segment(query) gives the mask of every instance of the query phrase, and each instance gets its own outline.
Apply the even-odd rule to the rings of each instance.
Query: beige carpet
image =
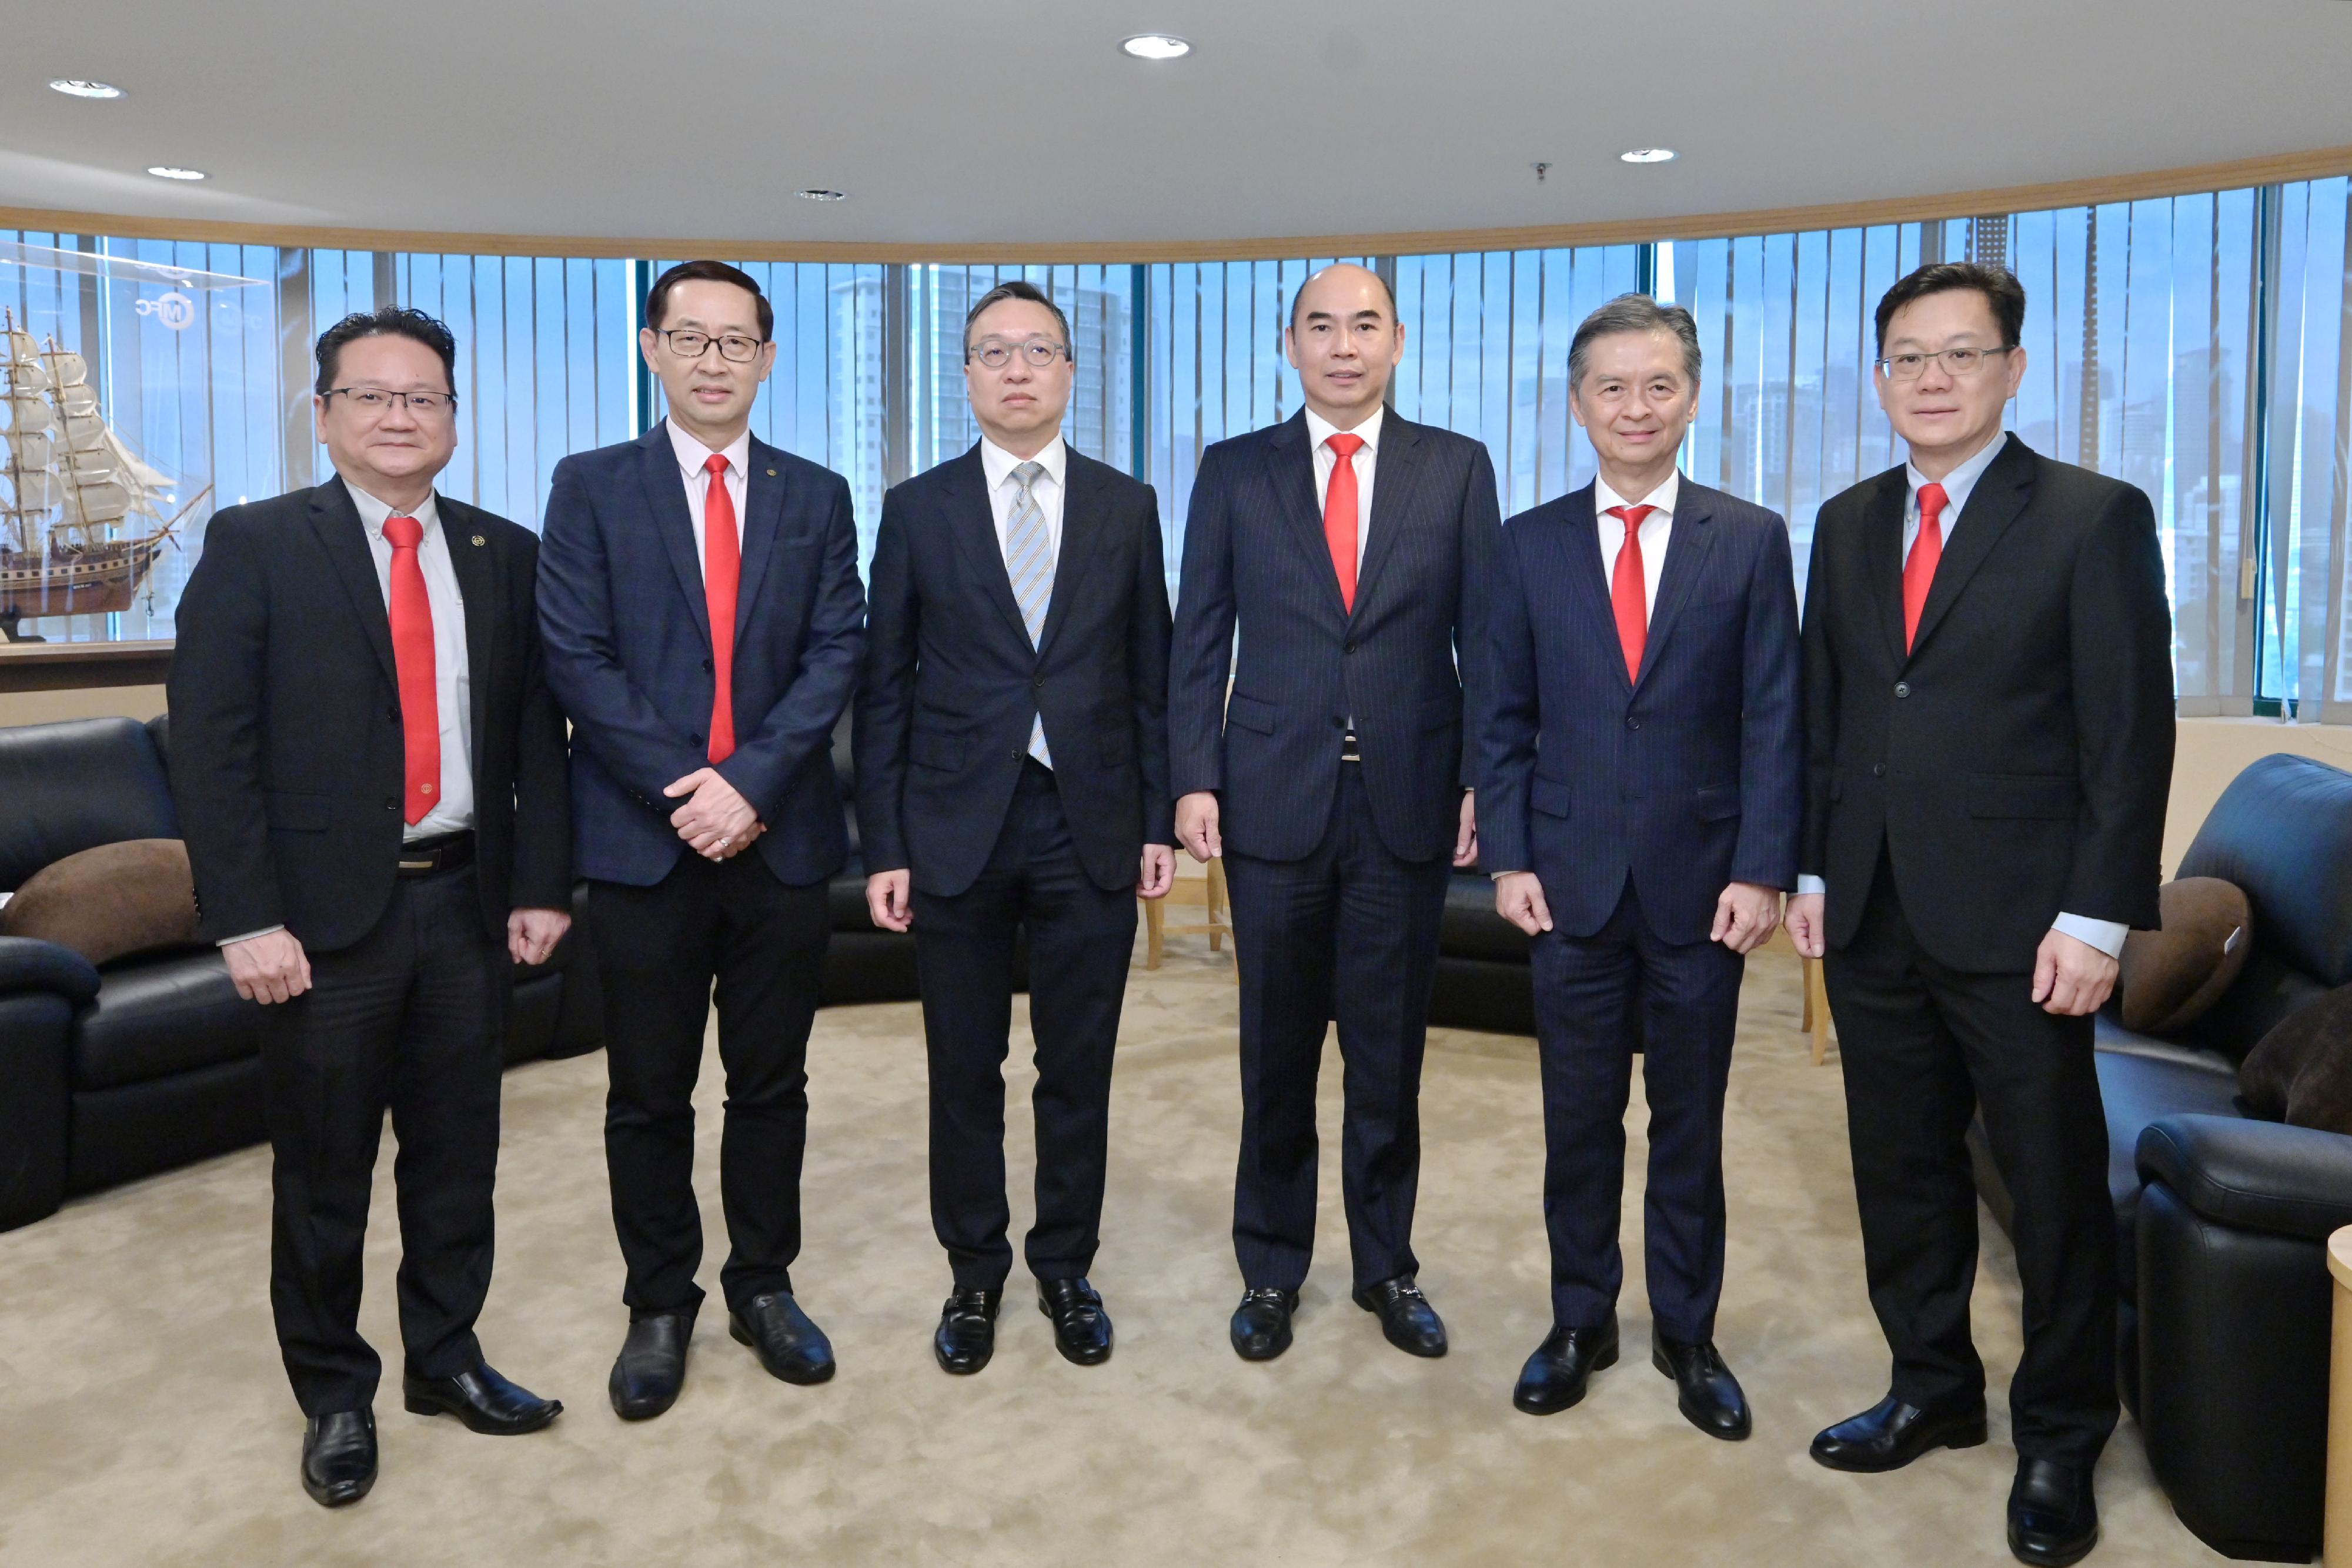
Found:
[[[481,1333],[496,1365],[570,1408],[548,1433],[499,1441],[398,1409],[389,1147],[379,1174],[365,1328],[396,1372],[379,1405],[383,1476],[368,1500],[331,1515],[308,1501],[295,1478],[301,1424],[279,1371],[266,1304],[268,1154],[258,1148],[83,1201],[0,1242],[0,1563],[1101,1564],[1195,1563],[1960,1564],[2005,1563],[2001,1512],[2013,1457],[1998,1402],[1992,1443],[1875,1479],[1827,1473],[1804,1456],[1812,1431],[1880,1396],[1886,1361],[1864,1295],[1837,1068],[1807,1065],[1793,962],[1769,952],[1753,963],[1728,1109],[1729,1262],[1719,1342],[1757,1409],[1756,1437],[1727,1446],[1688,1428],[1646,1358],[1647,1311],[1636,1294],[1622,1304],[1629,1354],[1575,1411],[1538,1421],[1507,1403],[1517,1365],[1548,1327],[1537,1074],[1528,1040],[1439,1030],[1427,1058],[1419,1251],[1454,1351],[1435,1363],[1401,1355],[1349,1301],[1335,1159],[1326,1158],[1321,1244],[1289,1355],[1269,1365],[1238,1362],[1223,1333],[1239,1287],[1227,1235],[1238,1104],[1230,972],[1193,938],[1172,938],[1166,969],[1134,973],[1117,1079],[1106,1244],[1094,1272],[1118,1327],[1116,1357],[1095,1370],[1063,1364],[1028,1297],[1009,1297],[994,1364],[971,1380],[940,1375],[927,1344],[948,1275],[926,1218],[922,1050],[912,1004],[823,1012],[811,1051],[813,1113],[800,1298],[835,1339],[842,1373],[814,1390],[775,1383],[725,1333],[714,1278],[682,1401],[659,1421],[625,1427],[604,1401],[604,1377],[625,1325],[600,1148],[603,1057],[528,1066],[508,1077],[499,1271]],[[2100,1471],[2107,1539],[2095,1562],[2137,1565],[2218,1562],[2172,1519],[2126,1422]],[[1990,1225],[1979,1340],[1998,1379],[2017,1354],[2014,1276]],[[716,1055],[704,1075],[703,1204],[716,1231]],[[1639,1176],[1626,1197],[1631,1279],[1638,1282]],[[1326,1148],[1337,1147],[1337,1056],[1325,1083]],[[1025,1190],[1028,1129],[1016,1115],[1011,1156]],[[1643,1161],[1638,1104],[1628,1160]]]

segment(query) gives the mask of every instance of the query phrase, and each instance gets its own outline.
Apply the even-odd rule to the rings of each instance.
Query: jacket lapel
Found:
[[[962,456],[950,461],[944,475],[945,506],[950,531],[972,579],[1003,616],[1024,646],[1029,645],[1028,631],[1013,592],[999,540],[978,443]]]
[[[1412,498],[1419,470],[1421,427],[1390,412],[1383,416],[1381,446],[1375,455],[1372,506],[1358,577],[1355,605],[1361,610],[1394,548]]]
[[[1655,603],[1651,613],[1637,688],[1655,666],[1661,648],[1701,574],[1717,533],[1711,527],[1711,507],[1706,490],[1685,478],[1678,486],[1676,509],[1670,521],[1669,541]]]
[[[465,606],[465,638],[467,658],[470,754],[478,768],[485,756],[487,696],[491,685],[497,646],[490,631],[498,618],[497,563],[484,534],[478,531],[467,509],[436,494],[436,508],[444,541]]]
[[[1102,552],[1103,530],[1099,495],[1108,476],[1066,445],[1061,543],[1046,616],[1037,649],[1041,655],[1050,647],[1060,627],[1067,619],[1087,574]]]
[[[311,491],[310,521],[351,601],[357,621],[371,644],[394,691],[398,689],[397,670],[390,637],[388,609],[363,526],[340,475]]]
[[[706,647],[711,646],[707,595],[681,473],[665,419],[637,442],[641,451],[640,476],[648,509]]]
[[[1937,565],[1912,644],[1912,653],[1922,648],[1971,579],[2022,511],[2029,498],[2035,468],[2033,452],[2011,434],[2003,449],[1979,477],[1954,524],[1950,540]]]
[[[1591,628],[1605,656],[1603,660],[1620,687],[1630,691],[1631,684],[1614,627],[1614,614],[1608,579],[1602,570],[1598,534],[1595,486],[1590,483],[1567,497],[1570,511],[1564,542],[1570,559],[1564,564],[1570,592],[1580,601],[1578,620]]]
[[[773,556],[781,531],[785,493],[779,452],[754,437],[749,445],[745,517],[742,520],[740,540],[740,557],[735,640],[738,646],[742,643],[763,576]]]
[[[1908,498],[1905,469],[1898,467],[1878,476],[1876,491],[1866,505],[1864,525],[1867,580],[1894,662],[1898,668],[1906,660],[1902,591],[1904,516]]]
[[[1327,584],[1329,606],[1344,619],[1349,612],[1341,600],[1317,505],[1314,461],[1307,441],[1304,410],[1275,428],[1269,443],[1268,460],[1272,481],[1295,533],[1311,560],[1320,564],[1319,577]],[[1380,502],[1376,481],[1375,506]]]

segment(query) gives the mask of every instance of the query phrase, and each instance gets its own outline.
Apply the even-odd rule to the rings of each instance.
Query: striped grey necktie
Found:
[[[1032,487],[1045,472],[1043,464],[1025,460],[1012,471],[1018,490],[1006,528],[1005,561],[1015,600],[1034,648],[1039,643],[1052,592],[1055,569],[1046,521]],[[1027,752],[1041,764],[1052,767],[1040,715],[1034,722]]]

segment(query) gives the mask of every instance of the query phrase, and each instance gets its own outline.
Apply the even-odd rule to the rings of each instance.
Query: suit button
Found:
[[[1883,763],[1874,764],[1873,772],[1874,777],[1884,777],[1886,772],[1886,766]]]
[[[1351,655],[1357,649],[1357,645],[1352,640],[1343,643],[1343,653]]]
[[[1023,748],[1012,748],[1010,755],[1013,761],[1016,764],[1023,760],[1026,753]]]
[[[1629,730],[1638,730],[1641,727],[1640,720],[1636,717],[1629,716],[1625,721],[1626,727]]]
[[[702,663],[702,668],[707,673],[715,673],[715,665],[713,660],[706,658]]]
[[[400,723],[401,717],[399,709],[395,706],[387,709],[387,717],[390,722],[396,724]]]
[[[1911,688],[1906,682],[1898,682],[1894,689],[1894,695],[1898,698],[1907,698],[1911,694]]]
[[[688,737],[691,745],[699,747],[705,744],[703,735],[690,732]]]
[[[1042,690],[1046,685],[1045,678],[1042,675],[1035,678],[1034,685],[1034,688]]]
[[[384,802],[384,810],[396,811],[399,808],[399,801],[395,799],[387,799]]]

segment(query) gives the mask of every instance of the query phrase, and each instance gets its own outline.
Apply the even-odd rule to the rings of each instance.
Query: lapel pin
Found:
[[[471,537],[471,543],[476,547],[484,547],[486,543],[486,538],[478,534]]]
[[[777,476],[777,470],[772,467],[765,470],[767,476],[772,477]]]

